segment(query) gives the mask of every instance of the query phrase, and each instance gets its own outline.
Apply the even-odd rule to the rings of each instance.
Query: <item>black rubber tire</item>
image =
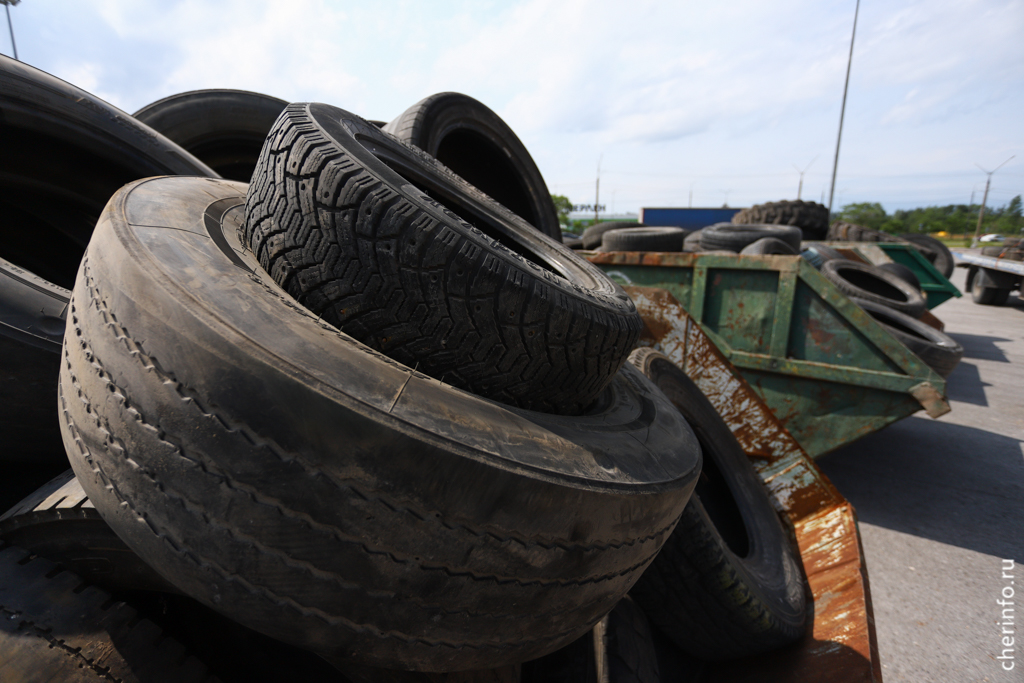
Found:
[[[888,262],[878,265],[880,269],[893,274],[902,279],[917,290],[921,291],[921,285],[919,279],[912,269],[902,264],[894,262]]]
[[[72,466],[91,502],[124,542],[182,592],[254,630],[334,659],[352,657],[372,666],[440,671],[493,667],[537,657],[572,640],[591,627],[631,586],[672,530],[699,472],[699,451],[693,433],[664,397],[631,366],[624,366],[585,416],[566,417],[511,408],[443,384],[368,348],[310,314],[272,281],[240,243],[245,185],[205,179],[157,178],[130,184],[115,194],[97,226],[73,293],[61,375],[59,419]]]
[[[929,259],[940,273],[947,279],[951,276],[955,267],[955,262],[951,252],[943,242],[926,234],[919,234],[909,233],[900,235],[900,238],[918,247]]]
[[[830,226],[827,236],[828,241],[874,242],[896,242],[903,241],[898,238],[885,232],[874,230],[858,225],[839,221]]]
[[[629,228],[646,227],[644,224],[630,221],[609,221],[596,223],[585,229],[581,236],[583,243],[584,249],[591,250],[595,250],[602,246],[604,233],[613,230]]]
[[[787,200],[756,205],[742,210],[733,216],[732,222],[736,224],[774,224],[795,226],[801,229],[803,239],[810,240],[823,239],[827,233],[829,224],[829,212],[826,206],[810,201],[796,200],[792,201]]]
[[[53,409],[56,401],[56,380],[60,363],[59,353],[64,331],[66,310],[70,292],[0,258],[0,407],[0,432],[3,436],[3,447],[0,451],[0,463],[62,463],[65,459],[58,426]]]
[[[632,597],[655,625],[683,650],[698,659],[719,660],[751,656],[782,647],[801,638],[808,620],[806,590],[798,556],[760,479],[732,432],[697,386],[665,356],[646,347],[633,352],[629,361],[659,386],[695,430],[703,452],[703,473],[679,524],[659,555],[631,591]]]
[[[182,645],[163,634],[159,626],[138,614],[136,610],[46,559],[31,555],[25,550],[0,542],[0,681],[60,681],[64,683],[90,683],[100,681],[117,681],[125,683],[196,683],[217,681],[200,661],[188,655]]]
[[[0,516],[0,538],[32,553],[49,559],[74,572],[84,580],[112,592],[136,590],[176,592],[174,588],[127,547],[110,528],[89,500],[73,472],[69,470],[52,480]]]
[[[641,251],[664,252],[682,252],[684,238],[689,234],[684,228],[655,226],[653,227],[644,227],[624,228],[606,231],[602,236],[602,246],[604,251]]]
[[[764,237],[744,247],[739,253],[745,255],[797,255],[798,252],[792,248],[789,244],[781,240],[771,237]]]
[[[820,272],[840,290],[848,296],[871,301],[905,313],[913,318],[920,318],[927,308],[922,292],[897,276],[875,266],[848,260],[830,260],[823,264]]]
[[[822,265],[827,261],[834,259],[846,259],[838,250],[823,244],[817,243],[805,244],[801,255],[811,263],[816,269],[820,270]]]
[[[0,55],[0,148],[0,213],[5,217],[0,242],[0,256],[61,287],[70,288],[89,237],[106,202],[118,188],[137,178],[170,174],[217,176],[214,171],[176,144],[125,113],[89,93],[19,61]]]
[[[701,251],[701,234],[702,230],[697,230],[686,236],[683,241],[683,252],[696,253]]]
[[[575,235],[570,236],[570,235],[563,233],[562,238],[562,243],[567,247],[574,250],[579,250],[583,249],[583,243],[581,238]]]
[[[154,102],[137,111],[134,117],[175,142],[211,167],[224,178],[246,182],[250,180],[262,147],[271,127],[288,103],[268,95],[247,91],[223,89],[210,89],[184,92]]]
[[[246,243],[279,285],[317,316],[391,358],[459,388],[517,407],[566,414],[582,413],[619,370],[644,326],[630,298],[594,265],[533,228],[419,150],[406,145],[344,110],[321,104],[291,104],[275,124],[249,187],[246,204]],[[437,205],[423,191],[446,205]]]
[[[634,601],[627,596],[591,631],[564,648],[542,658],[523,664],[522,683],[644,683],[658,683],[661,679],[651,626],[647,618]],[[607,665],[607,678],[602,678],[599,673],[605,661]]]
[[[800,249],[802,234],[799,228],[784,225],[718,223],[704,228],[700,232],[701,236],[700,241],[702,250],[726,250],[738,253],[744,248],[758,240],[767,237],[778,239],[790,245],[797,253]]]
[[[1009,297],[1010,290],[1001,288],[991,287],[974,284],[971,290],[972,300],[977,304],[998,306],[1005,305]]]
[[[870,301],[855,298],[851,300],[864,310],[911,351],[942,377],[947,378],[962,358],[964,351],[961,345],[943,332],[938,330],[923,322],[886,306]]]
[[[442,92],[428,97],[415,104],[382,129],[406,143],[422,149],[474,186],[548,236],[558,240],[561,232],[557,212],[541,172],[526,148],[508,125],[492,110],[480,102],[462,93]]]

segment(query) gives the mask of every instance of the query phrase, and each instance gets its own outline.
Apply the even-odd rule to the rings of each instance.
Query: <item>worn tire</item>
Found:
[[[103,519],[87,497],[73,471],[69,470],[38,489],[0,517],[0,538],[32,553],[47,558],[74,572],[84,580],[111,592],[138,590],[172,592],[176,590],[126,546]]]
[[[905,240],[921,250],[943,276],[949,278],[952,274],[955,267],[955,262],[951,252],[943,242],[929,235],[909,233],[900,235],[900,239]]]
[[[250,628],[334,660],[352,658],[372,666],[440,671],[494,667],[539,656],[577,638],[613,606],[646,567],[674,526],[699,471],[699,453],[693,433],[663,396],[631,366],[623,366],[586,415],[567,417],[515,409],[456,389],[379,354],[307,312],[269,277],[240,242],[245,186],[227,181],[162,177],[130,184],[116,194],[98,224],[72,295],[62,368],[59,416],[69,458],[86,494],[120,538],[180,591]]]
[[[135,113],[134,117],[183,147],[227,179],[249,182],[264,142],[273,124],[288,103],[268,95],[247,91],[223,89],[210,89],[184,92],[151,103]]]
[[[639,227],[610,230],[604,233],[602,237],[602,246],[604,251],[641,251],[664,252],[678,252],[682,251],[684,239],[689,232],[681,228],[657,226],[653,227]]]
[[[138,614],[136,610],[53,563],[17,547],[0,543],[0,680],[13,683],[17,681],[60,681],[64,683],[89,683],[101,681],[117,681],[125,683],[212,683],[216,680],[202,663],[190,656],[178,642],[165,636],[160,627]]]
[[[268,138],[247,195],[245,241],[276,282],[314,314],[389,357],[447,383],[512,406],[565,414],[582,413],[615,375],[638,338],[643,324],[632,302],[617,284],[576,253],[537,231],[421,151],[400,142],[346,111],[323,104],[290,104]]]
[[[630,221],[607,221],[594,224],[584,230],[581,236],[584,249],[591,250],[597,249],[603,245],[603,237],[605,233],[612,230],[642,227],[646,227],[644,224]]]
[[[875,266],[847,260],[830,260],[823,264],[820,272],[840,290],[849,297],[872,301],[907,314],[913,318],[919,318],[927,308],[922,292],[897,276]]]
[[[0,55],[0,104],[3,153],[0,157],[0,212],[4,217],[0,256],[63,288],[72,287],[78,265],[97,219],[108,199],[122,185],[143,177],[172,174],[217,176],[216,172],[164,136],[89,93],[19,61]]]
[[[744,248],[760,239],[767,237],[778,239],[786,243],[798,252],[800,248],[802,234],[799,228],[779,225],[753,225],[729,223],[719,223],[703,228],[700,232],[701,236],[700,241],[702,250],[726,250],[738,253]]]
[[[813,243],[805,246],[800,254],[813,265],[816,269],[820,270],[822,265],[828,260],[837,259],[846,259],[838,250],[823,244]]]
[[[919,291],[922,290],[920,282],[917,276],[911,268],[902,264],[894,262],[889,262],[878,265],[880,269],[886,271],[895,275],[903,280]]]
[[[1010,289],[999,288],[980,285],[974,283],[971,289],[972,299],[975,304],[999,306],[1005,305],[1009,297]]]
[[[701,234],[702,230],[697,230],[686,236],[683,241],[683,252],[696,253],[701,251]]]
[[[875,242],[896,242],[903,241],[894,236],[884,232],[870,229],[863,226],[840,221],[831,225],[827,234],[827,240],[832,241]]]
[[[633,588],[631,595],[652,621],[683,650],[697,658],[715,660],[739,658],[773,650],[802,638],[807,622],[806,591],[798,557],[760,479],[731,431],[698,387],[665,356],[646,347],[633,352],[629,361],[659,386],[695,430],[703,452],[703,470],[698,486],[678,525],[656,559]]]
[[[526,148],[508,125],[492,110],[477,100],[461,93],[445,92],[427,97],[414,105],[383,127],[385,131],[406,143],[422,149],[471,184],[545,234],[556,240],[560,239],[560,227],[556,208],[540,171]]]
[[[788,243],[773,237],[764,237],[744,247],[739,253],[745,255],[797,255],[797,251],[792,248]]]
[[[651,626],[647,618],[634,601],[627,596],[591,631],[564,648],[538,660],[523,665],[522,683],[658,683],[661,679]],[[605,678],[599,674],[606,661]]]
[[[829,212],[827,207],[821,204],[809,201],[797,200],[773,202],[757,205],[742,210],[733,216],[732,222],[736,224],[774,224],[794,226],[800,228],[804,239],[811,240],[824,238],[828,231],[829,219]]]
[[[964,350],[960,344],[943,332],[921,321],[886,306],[870,301],[855,298],[851,300],[864,310],[911,351],[942,377],[948,377],[962,358]]]

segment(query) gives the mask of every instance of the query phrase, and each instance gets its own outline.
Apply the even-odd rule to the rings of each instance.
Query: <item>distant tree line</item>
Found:
[[[976,229],[980,205],[950,205],[942,207],[936,206],[896,211],[890,216],[879,203],[855,203],[844,206],[835,219],[895,234],[912,233],[935,233],[944,231],[950,235],[973,234]],[[1019,194],[1006,205],[998,208],[986,207],[981,234],[994,233],[1009,235],[1021,234],[1024,224],[1022,217],[1022,199]]]

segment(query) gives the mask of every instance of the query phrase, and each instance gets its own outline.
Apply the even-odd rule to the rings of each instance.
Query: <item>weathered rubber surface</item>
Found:
[[[935,267],[944,277],[948,278],[952,275],[955,265],[954,259],[950,251],[942,241],[925,234],[908,233],[900,235],[900,239],[904,240],[919,248],[929,259]]]
[[[800,228],[805,240],[823,239],[828,232],[829,214],[827,206],[814,202],[799,200],[786,200],[757,205],[742,210],[733,216],[732,222],[736,224],[771,224],[788,225]]]
[[[59,355],[70,291],[59,287],[7,261],[0,259],[0,407],[0,432],[3,436],[3,447],[0,451],[0,463],[23,462],[32,463],[63,462],[65,458],[53,407],[56,401],[56,379],[59,368]]]
[[[999,306],[1006,304],[1011,290],[1007,289],[981,285],[975,282],[971,289],[972,299],[976,304]]]
[[[541,659],[523,665],[523,683],[644,683],[658,683],[661,679],[651,626],[645,615],[627,595],[615,607],[594,629],[566,647]],[[605,670],[606,679],[601,676],[601,669]]]
[[[159,626],[141,616],[131,607],[45,559],[31,555],[25,550],[0,542],[0,680],[12,683],[20,681],[60,681],[64,683],[89,683],[97,681],[115,681],[119,683],[195,683],[216,681],[203,664],[189,655],[179,643],[165,636]]]
[[[789,244],[783,241],[773,237],[764,237],[744,247],[739,253],[746,255],[797,255],[797,251]]]
[[[73,292],[61,379],[59,416],[70,460],[87,495],[119,537],[179,590],[252,629],[332,658],[351,657],[372,666],[440,671],[493,667],[525,660],[558,648],[590,628],[630,588],[672,530],[700,470],[694,434],[666,399],[631,366],[622,368],[586,415],[569,417],[519,410],[458,390],[375,352],[310,314],[278,287],[240,243],[245,186],[227,181],[162,177],[138,182],[118,191],[100,220]]]
[[[255,92],[224,89],[210,89],[184,92],[154,102],[135,112],[134,117],[175,142],[208,165],[226,179],[249,182],[264,142],[273,124],[288,103],[275,97]]]
[[[701,246],[700,246],[702,230],[698,230],[691,233],[684,238],[683,245],[683,251],[686,252],[696,253],[701,251]]]
[[[700,243],[702,250],[727,250],[739,253],[744,248],[756,241],[766,237],[778,239],[790,245],[797,253],[800,249],[802,234],[799,228],[789,226],[760,224],[755,225],[728,223],[719,223],[703,228],[700,232]]]
[[[592,250],[602,246],[604,233],[611,230],[641,227],[646,227],[644,224],[631,221],[607,221],[605,222],[596,223],[585,229],[581,236],[584,249]]]
[[[855,298],[851,300],[867,312],[889,332],[942,377],[948,377],[960,361],[964,352],[962,346],[951,337],[923,322],[898,311],[871,301]]]
[[[822,265],[828,260],[837,259],[846,259],[839,251],[826,245],[814,243],[804,245],[801,255],[813,265],[816,269],[820,270]]]
[[[63,288],[72,287],[81,256],[97,219],[108,199],[119,187],[138,178],[169,174],[217,176],[215,172],[175,143],[125,113],[89,93],[26,64],[0,54],[0,109],[3,113],[0,128],[0,207],[5,227],[0,244],[0,256]]]
[[[874,302],[902,312],[916,319],[920,317],[927,308],[925,299],[920,289],[914,287],[898,276],[872,265],[846,260],[835,260],[826,261],[819,271],[838,288],[848,296]]]
[[[831,225],[828,230],[827,239],[831,241],[876,242],[896,242],[903,241],[898,238],[885,232],[874,230],[854,224],[839,221]]]
[[[72,571],[83,579],[108,591],[143,590],[170,592],[177,591],[146,564],[117,537],[90,502],[73,472],[68,470],[43,486],[0,516],[0,538],[32,553],[46,558]]]
[[[700,482],[678,526],[658,556],[630,593],[651,620],[684,651],[700,659],[730,659],[764,653],[800,639],[807,624],[805,585],[796,552],[769,499],[763,484],[726,424],[693,382],[666,357],[648,348],[637,349],[629,359],[661,388],[694,428],[702,447],[704,467]]]
[[[902,279],[920,292],[921,288],[920,282],[913,270],[902,264],[894,262],[888,262],[878,265],[880,269],[891,273]]]
[[[644,227],[624,228],[606,231],[602,236],[602,246],[605,251],[642,251],[665,252],[682,252],[684,238],[689,234],[687,230],[676,227],[650,226]]]
[[[246,200],[246,242],[273,279],[314,314],[389,357],[447,383],[512,406],[565,414],[581,414],[614,376],[638,338],[643,324],[628,296],[600,270],[562,245],[537,231],[421,151],[400,142],[344,110],[320,104],[292,104],[284,111],[267,141]],[[424,191],[447,204],[443,208],[425,195]],[[473,220],[475,228],[447,209]]]
[[[432,95],[415,104],[385,126],[383,130],[406,143],[420,148],[477,188],[548,236],[558,240],[561,232],[557,212],[541,172],[526,148],[508,125],[492,110],[480,102],[462,93],[444,92]]]

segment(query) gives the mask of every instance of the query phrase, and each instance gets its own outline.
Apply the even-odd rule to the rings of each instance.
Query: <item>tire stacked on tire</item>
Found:
[[[635,311],[625,294],[592,267],[439,165],[347,112],[322,105],[290,105],[268,140],[246,201],[244,186],[226,181],[172,178],[144,180],[120,189],[104,212],[81,267],[69,309],[61,373],[60,422],[68,453],[85,493],[123,541],[177,589],[251,629],[317,652],[333,661],[435,672],[488,667],[534,658],[575,639],[609,611],[646,568],[674,527],[699,472],[699,447],[687,423],[646,378],[621,360],[639,333]],[[530,390],[465,381],[465,365],[488,365],[535,383]],[[454,346],[462,356],[450,374],[429,364]],[[378,352],[347,334],[365,328]],[[458,381],[491,399],[451,386]],[[333,313],[343,331],[326,322]]]
[[[774,202],[757,205],[742,210],[733,216],[732,222],[736,224],[772,224],[793,226],[799,228],[805,240],[819,240],[824,238],[828,230],[829,218],[828,208],[818,203],[799,200]]]

